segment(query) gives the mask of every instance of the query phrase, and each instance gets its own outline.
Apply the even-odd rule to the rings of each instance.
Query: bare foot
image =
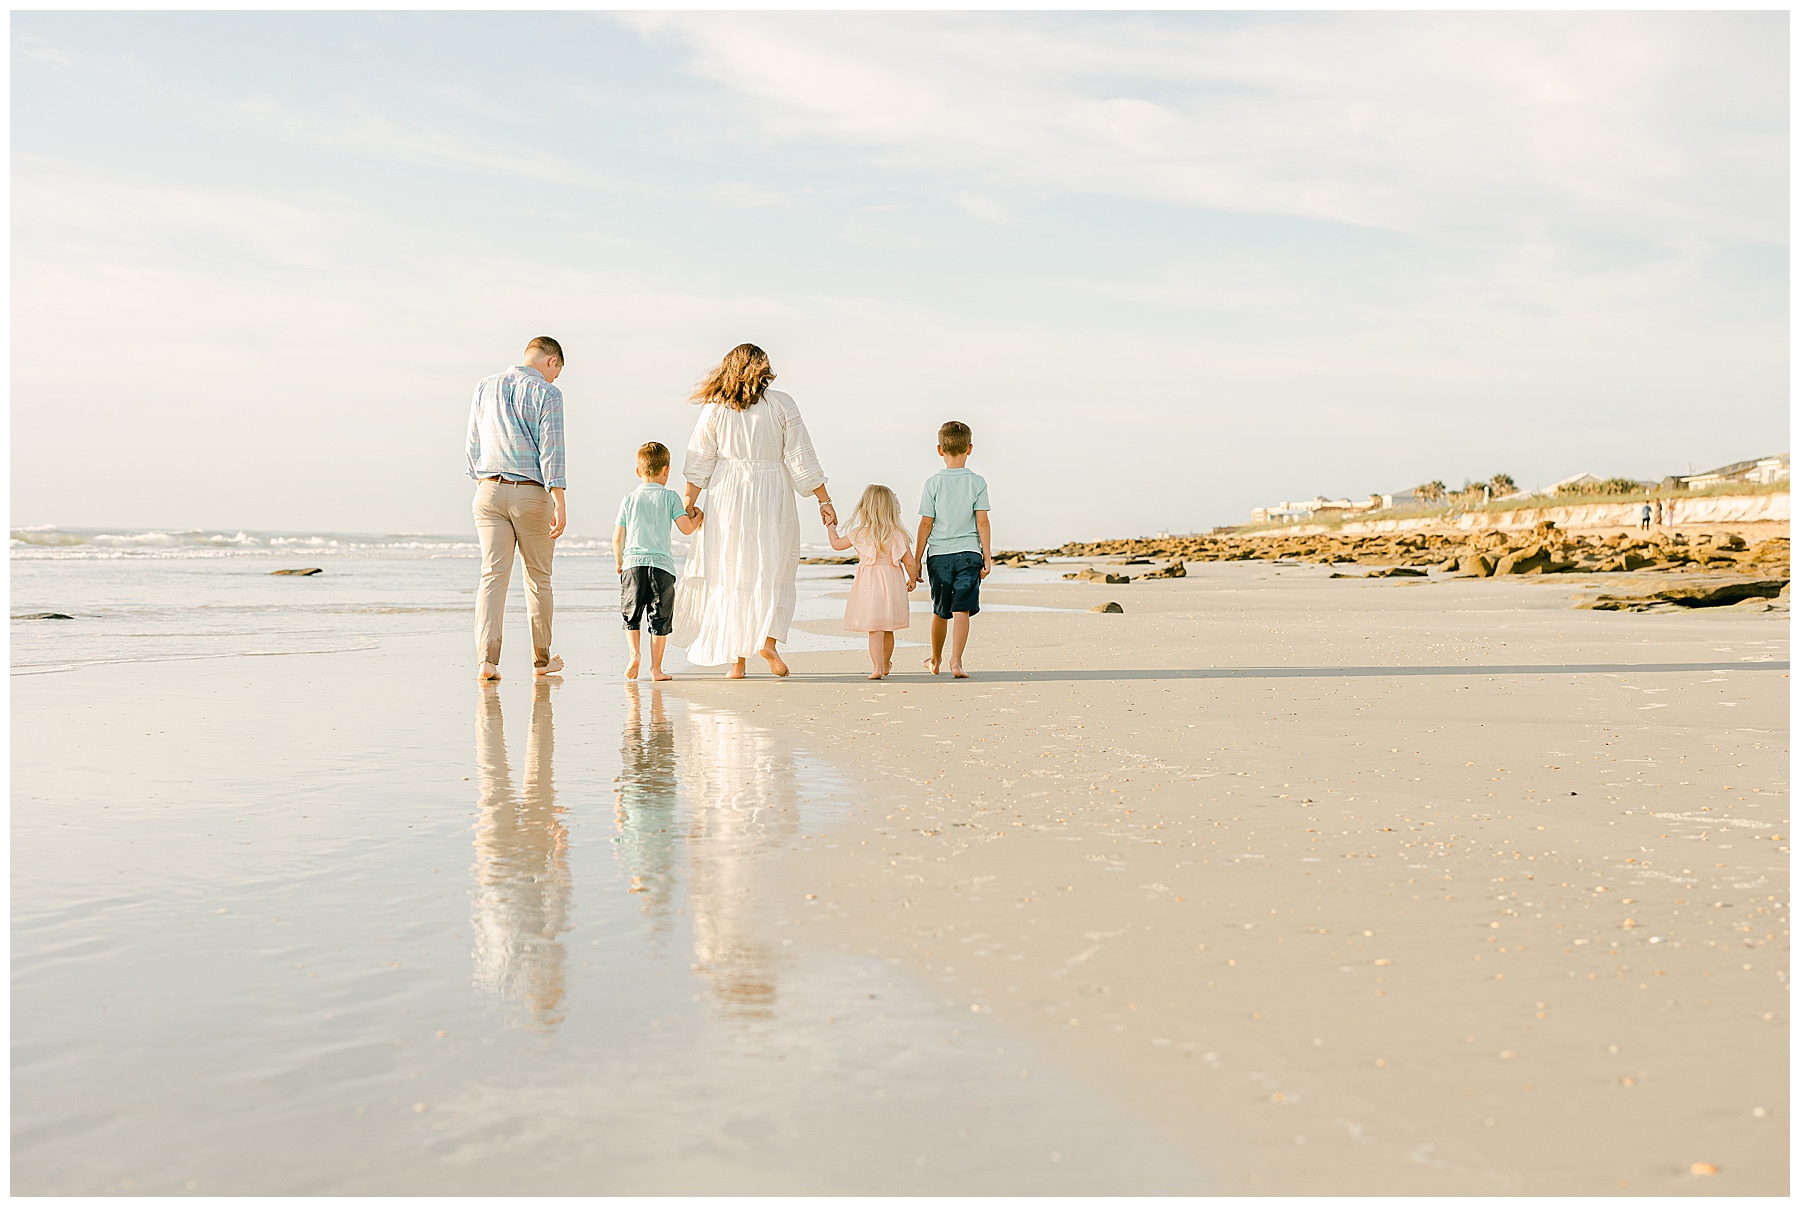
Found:
[[[725,677],[729,679],[741,679],[745,678],[745,663],[743,659],[738,659]]]
[[[778,653],[768,649],[759,652],[768,664],[772,673],[779,677],[786,677],[790,674],[790,670],[786,663],[781,659]]]
[[[484,661],[480,666],[478,677],[484,681],[495,681],[501,678],[497,665]]]
[[[638,660],[633,660],[627,666],[624,673],[624,677],[628,680],[636,680],[639,675],[640,664]]]
[[[960,664],[953,664],[950,668],[953,678],[961,679],[970,677]]]
[[[654,682],[663,682],[670,681],[675,677],[659,668],[653,668],[651,677]]]
[[[534,667],[534,674],[539,677],[558,675],[564,668],[564,663],[560,656],[552,656],[544,667]]]
[[[866,677],[871,681],[883,679],[885,671],[877,670]]]
[[[924,665],[928,672],[933,675],[939,674],[940,670],[940,664],[938,660],[928,657],[924,661]]]
[[[893,668],[891,659],[883,663],[881,670],[882,677],[892,674]]]

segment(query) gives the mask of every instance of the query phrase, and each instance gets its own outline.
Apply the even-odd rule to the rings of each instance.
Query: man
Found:
[[[563,669],[563,660],[551,654],[553,605],[551,583],[553,546],[566,527],[562,395],[553,384],[563,368],[563,351],[557,340],[542,335],[530,341],[521,364],[482,380],[476,388],[469,420],[467,452],[468,474],[478,482],[473,509],[482,549],[482,569],[476,609],[476,640],[480,679],[497,681],[505,603],[516,552],[524,556],[528,613],[536,676],[555,675]]]

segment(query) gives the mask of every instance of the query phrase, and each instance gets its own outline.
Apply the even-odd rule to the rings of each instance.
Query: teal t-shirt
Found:
[[[676,518],[687,513],[681,495],[665,486],[654,483],[644,483],[622,500],[616,525],[626,529],[623,557],[623,567],[652,566],[673,574],[677,573],[670,542],[671,527]]]
[[[975,519],[975,512],[989,510],[988,489],[984,478],[965,468],[947,468],[932,476],[925,484],[918,514],[933,519],[933,525],[927,541],[926,556],[957,552],[981,552],[981,547]]]

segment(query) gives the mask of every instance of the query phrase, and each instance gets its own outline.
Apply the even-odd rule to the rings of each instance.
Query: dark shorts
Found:
[[[965,612],[973,615],[979,612],[979,589],[984,558],[979,552],[957,552],[926,557],[926,571],[935,616],[947,619],[957,612]]]
[[[626,567],[621,573],[621,612],[625,629],[634,631],[646,626],[653,636],[667,636],[671,633],[675,606],[676,576],[652,565]]]

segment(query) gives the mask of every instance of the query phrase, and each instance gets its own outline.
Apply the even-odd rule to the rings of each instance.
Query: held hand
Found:
[[[821,521],[828,527],[836,525],[838,517],[834,507],[830,502],[823,502],[820,506]]]
[[[696,507],[691,507],[689,511],[694,523],[698,527],[704,523],[704,512],[700,509]]]

